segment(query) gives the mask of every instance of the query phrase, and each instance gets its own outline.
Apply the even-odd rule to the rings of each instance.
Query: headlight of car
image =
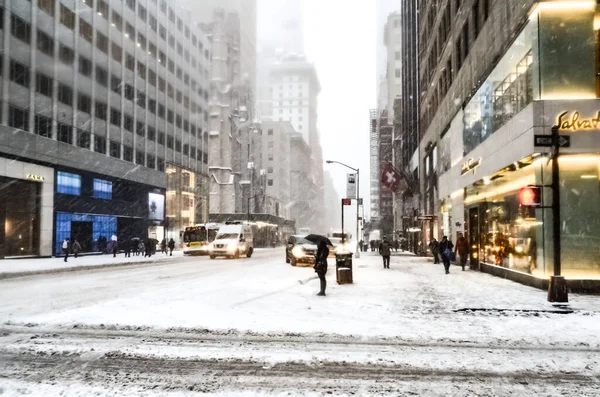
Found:
[[[208,250],[212,251],[214,248],[214,246],[211,242],[208,246]]]
[[[301,246],[297,246],[292,249],[292,253],[295,257],[299,257],[303,256],[304,252],[304,251]]]
[[[234,252],[237,248],[237,244],[234,242],[228,244],[228,251],[230,252]]]

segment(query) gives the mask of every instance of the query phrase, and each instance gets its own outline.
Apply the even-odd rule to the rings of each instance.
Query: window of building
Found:
[[[93,37],[93,30],[91,25],[81,18],[79,20],[79,31],[80,37],[81,37],[90,43],[92,43]]]
[[[119,142],[111,141],[110,140],[109,149],[109,155],[114,158],[120,158],[120,151],[121,145]]]
[[[105,1],[101,0],[97,0],[97,10],[99,15],[106,19],[108,18],[109,12],[109,6]]]
[[[136,159],[135,163],[138,165],[145,165],[145,154],[143,151],[137,150],[136,153]]]
[[[100,102],[96,101],[95,106],[95,116],[98,118],[102,120],[106,120],[107,118],[107,104],[105,103]]]
[[[126,4],[129,8],[135,12],[135,10],[136,0],[125,0]]]
[[[77,145],[78,147],[86,149],[90,149],[91,141],[91,135],[89,132],[81,130],[77,130]]]
[[[272,179],[268,179],[268,184],[267,182],[268,186],[273,186],[273,180]]]
[[[148,49],[148,53],[151,57],[156,58],[157,54],[157,47],[153,43],[149,43]]]
[[[172,136],[167,136],[167,148],[169,149],[173,149],[174,145],[174,137]]]
[[[11,105],[9,108],[9,118],[8,122],[9,126],[15,128],[27,131],[29,131],[29,126],[28,122],[29,116],[29,110],[19,108]]]
[[[157,77],[156,72],[151,69],[148,69],[148,76],[147,80],[150,85],[155,86],[156,86],[156,79]]]
[[[138,76],[142,78],[142,79],[146,79],[146,67],[142,62],[138,61],[137,66]]]
[[[80,55],[79,58],[79,73],[85,76],[90,77],[92,73],[92,61]]]
[[[158,103],[157,108],[157,113],[160,118],[164,119],[165,117],[165,110],[166,112],[165,106],[160,103]]]
[[[138,33],[137,46],[145,51],[146,51],[147,41],[145,36],[139,32]]]
[[[133,162],[133,148],[125,145],[123,145],[123,160],[130,162]]]
[[[107,70],[99,66],[96,66],[96,82],[101,85],[105,87],[109,86],[108,85],[108,74]]]
[[[73,127],[69,125],[62,123],[58,122],[60,123],[57,123],[57,140],[64,143],[71,144],[72,144],[72,135]]]
[[[134,122],[133,117],[127,114],[124,114],[123,121],[123,128],[127,130],[128,131],[133,132],[134,130]]]
[[[96,198],[110,200],[112,199],[112,182],[100,179],[94,178],[93,185],[93,196]]]
[[[138,121],[136,124],[136,134],[142,137],[146,136],[145,135],[145,124],[142,122]]]
[[[273,167],[268,167],[268,173],[273,173]]]
[[[157,160],[157,169],[162,172],[166,171],[165,170],[165,164],[164,159],[163,159],[159,157]]]
[[[10,67],[10,79],[14,82],[25,87],[29,87],[30,81],[29,68],[24,65],[13,60],[11,60]]]
[[[150,141],[155,141],[156,137],[156,130],[155,128],[151,126],[147,126],[146,131],[147,129],[147,139]]]
[[[108,53],[108,46],[109,40],[108,42],[108,37],[98,32],[96,32],[96,45],[98,49],[105,53]]]
[[[74,29],[75,25],[75,13],[68,8],[62,4],[60,6],[60,21],[63,25],[72,30]]]
[[[145,109],[146,107],[146,96],[143,92],[139,91],[137,92],[136,101],[137,105]]]
[[[400,78],[401,76],[401,69],[397,68],[395,70],[395,76],[396,78]]]
[[[177,139],[175,142],[175,150],[180,153],[181,153],[182,149],[182,143],[181,141]]]
[[[157,106],[156,100],[148,98],[148,104],[147,102],[148,109],[152,114],[156,114],[156,104]]]
[[[126,53],[126,60],[125,64],[126,68],[133,72],[135,72],[135,57],[132,55],[128,53]]]
[[[94,136],[94,151],[101,154],[106,154],[106,150],[107,142],[105,138],[103,137],[98,136]]]
[[[59,48],[59,60],[65,64],[69,65],[73,65],[75,56],[74,51],[70,48],[61,44]]]
[[[159,36],[164,40],[166,40],[166,28],[161,24],[159,24]]]
[[[149,16],[149,25],[151,29],[155,32],[157,31],[157,27],[158,25],[157,20],[151,13]]]
[[[114,108],[111,108],[110,120],[111,124],[118,126],[120,126],[121,122],[121,112],[118,110]]]
[[[135,30],[133,26],[131,24],[127,23],[126,22],[125,33],[126,31],[125,36],[131,40],[135,40],[136,36],[135,35]]]
[[[54,15],[55,4],[55,0],[38,0],[38,6],[40,9],[48,14],[53,17]]]
[[[183,155],[188,156],[189,156],[189,144],[184,144],[183,147]]]
[[[111,46],[112,50],[111,49],[112,58],[119,63],[123,62],[122,61],[122,47],[113,42]]]
[[[269,161],[273,161],[274,157],[272,153],[268,153],[268,159]]]
[[[20,18],[13,14],[11,17],[11,32],[13,36],[22,41],[29,44],[31,39],[31,25]]]
[[[145,22],[147,21],[147,11],[145,7],[140,4],[138,7],[138,15],[141,20]]]
[[[35,122],[35,131],[34,129],[35,134],[49,138],[53,137],[52,136],[52,121],[50,118],[36,114],[34,122]]]
[[[127,99],[131,101],[133,101],[135,97],[135,91],[134,87],[128,84],[125,84],[124,89],[124,95],[125,99]]]
[[[38,50],[50,56],[53,56],[54,46],[54,42],[52,38],[48,35],[38,29],[37,34],[37,46]]]
[[[121,15],[117,12],[113,10],[112,13],[112,23],[114,27],[116,27],[121,33],[123,30],[123,20]]]
[[[122,90],[122,83],[121,79],[116,76],[112,75],[111,76],[111,90],[116,93],[120,95]]]
[[[152,154],[147,154],[146,161],[146,167],[151,169],[155,169],[156,163],[156,159],[154,155]]]
[[[79,196],[81,193],[81,176],[76,174],[59,171],[57,173],[57,184],[56,182],[57,189],[57,193],[75,195]]]
[[[58,88],[58,101],[67,105],[68,105],[72,106],[73,98],[73,92],[72,88],[62,83],[59,83]]]
[[[91,97],[82,93],[78,93],[78,109],[83,112],[91,114]]]
[[[158,138],[157,140],[158,144],[163,145],[165,144],[165,133],[163,132],[159,132],[158,134]]]

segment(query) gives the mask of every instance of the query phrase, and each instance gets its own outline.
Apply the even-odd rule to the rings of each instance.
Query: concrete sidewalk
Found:
[[[10,278],[32,275],[57,273],[87,269],[94,269],[118,266],[124,266],[155,263],[156,264],[166,263],[183,259],[183,251],[174,251],[172,257],[159,253],[148,258],[141,255],[137,256],[125,257],[123,253],[118,254],[116,258],[113,258],[112,254],[81,256],[77,258],[70,256],[65,263],[63,257],[20,259],[6,259],[0,261],[0,280]]]

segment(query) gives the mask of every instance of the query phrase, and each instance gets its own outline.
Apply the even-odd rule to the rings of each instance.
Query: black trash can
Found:
[[[353,284],[353,276],[352,261],[353,253],[349,252],[345,252],[341,253],[336,253],[336,279],[338,284]]]

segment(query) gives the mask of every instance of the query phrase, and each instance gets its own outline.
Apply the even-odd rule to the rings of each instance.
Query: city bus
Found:
[[[216,223],[209,223],[205,224],[199,224],[192,226],[186,227],[183,233],[183,252],[187,255],[208,255],[208,245],[214,240],[221,225]]]

